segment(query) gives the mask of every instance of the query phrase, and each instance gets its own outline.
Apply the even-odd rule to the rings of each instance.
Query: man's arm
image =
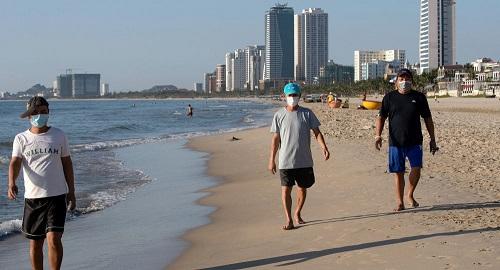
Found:
[[[424,120],[427,130],[429,134],[430,140],[429,147],[430,145],[430,152],[434,155],[437,150],[438,152],[439,148],[437,146],[435,139],[434,125],[432,117],[426,117],[428,118],[424,118]]]
[[[375,146],[377,150],[380,150],[382,145],[382,139],[381,135],[383,130],[386,119],[386,117],[378,116],[376,120],[376,127],[375,142]]]
[[[277,173],[276,172],[276,166],[275,157],[281,142],[280,136],[279,133],[274,133],[272,138],[271,145],[269,161],[268,168],[271,172],[273,174]]]
[[[61,157],[62,164],[65,177],[68,187],[68,192],[67,197],[68,205],[70,210],[74,210],[76,206],[76,201],[74,183],[74,177],[72,161],[70,156],[65,156],[67,157]]]
[[[8,199],[13,200],[17,198],[18,190],[16,183],[17,178],[18,178],[22,162],[22,158],[13,156],[11,159],[9,166],[8,185]]]
[[[328,148],[324,140],[324,138],[319,128],[312,128],[313,132],[316,139],[320,145],[322,149],[324,156],[325,160],[328,160],[330,155]]]

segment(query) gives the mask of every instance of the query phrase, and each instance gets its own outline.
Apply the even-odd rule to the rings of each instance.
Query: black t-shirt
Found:
[[[393,146],[402,147],[417,145],[421,145],[423,140],[420,119],[420,117],[425,118],[431,117],[431,113],[429,107],[426,96],[420,92],[412,90],[406,94],[401,94],[396,90],[394,90],[384,96],[380,112],[380,116],[389,119],[389,145]]]

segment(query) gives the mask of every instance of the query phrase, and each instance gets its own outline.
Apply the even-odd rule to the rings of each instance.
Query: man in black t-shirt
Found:
[[[411,89],[413,78],[411,71],[407,69],[402,69],[397,73],[396,90],[389,93],[384,96],[379,114],[376,123],[375,147],[379,151],[383,142],[381,136],[386,118],[389,118],[389,172],[394,173],[395,177],[396,191],[398,206],[393,210],[400,211],[405,209],[404,201],[403,197],[405,184],[404,176],[405,170],[405,162],[408,158],[411,167],[409,178],[409,187],[407,196],[408,202],[412,207],[418,207],[418,203],[414,197],[414,192],[419,180],[422,166],[422,145],[423,139],[420,121],[421,116],[424,120],[425,124],[430,137],[430,152],[433,154],[439,149],[436,144],[434,132],[434,125],[426,96],[422,93]]]

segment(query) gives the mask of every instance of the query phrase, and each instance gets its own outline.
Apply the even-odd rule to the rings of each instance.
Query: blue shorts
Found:
[[[423,163],[423,156],[422,145],[413,145],[415,146],[403,147],[389,146],[389,173],[398,173],[405,172],[405,163],[407,157],[412,168],[417,167],[421,168]]]

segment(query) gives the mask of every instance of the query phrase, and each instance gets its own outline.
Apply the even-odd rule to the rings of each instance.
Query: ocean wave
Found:
[[[130,131],[136,129],[135,126],[129,125],[117,125],[119,126],[114,126],[106,128],[100,131],[103,132],[115,132],[126,131]]]
[[[0,155],[0,164],[8,164],[10,162],[10,158],[9,157]]]
[[[243,117],[242,121],[245,123],[252,123],[256,121],[252,118],[252,115],[247,115]]]
[[[2,239],[6,237],[15,233],[19,233],[21,232],[22,220],[18,219],[14,219],[16,220],[11,220],[5,221],[0,223],[0,239]]]
[[[207,107],[211,108],[227,108],[230,106],[226,105],[211,105]]]
[[[159,142],[171,140],[186,139],[196,137],[213,135],[226,133],[244,130],[252,128],[256,128],[266,126],[266,123],[258,123],[250,116],[244,118],[242,121],[249,125],[241,127],[229,128],[221,129],[214,131],[199,131],[183,133],[173,134],[167,134],[159,137],[137,138],[121,140],[115,140],[74,145],[70,148],[74,152],[95,151],[126,147],[142,144]]]

